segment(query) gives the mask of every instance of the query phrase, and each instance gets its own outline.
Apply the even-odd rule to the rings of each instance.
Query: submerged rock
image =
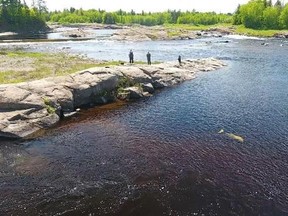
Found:
[[[224,132],[224,129],[222,129],[217,133],[219,134],[223,134],[232,139],[242,143],[244,142],[244,138],[238,135],[232,133],[228,133]]]
[[[67,113],[73,112],[80,107],[87,106],[94,106],[100,104],[104,104],[116,100],[116,96],[120,99],[124,100],[137,99],[151,95],[157,89],[177,84],[194,78],[196,72],[215,70],[224,66],[224,63],[213,58],[202,59],[184,60],[180,66],[178,62],[168,62],[160,64],[150,65],[129,65],[92,68],[69,75],[16,84],[8,84],[0,85],[0,137],[17,138],[23,138],[31,136],[40,130],[54,125]]]

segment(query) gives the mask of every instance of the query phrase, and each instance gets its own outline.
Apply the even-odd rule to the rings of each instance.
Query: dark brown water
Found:
[[[288,215],[288,90],[287,62],[284,57],[288,47],[279,47],[279,41],[271,41],[270,48],[258,46],[254,39],[234,42],[227,47],[222,47],[221,58],[226,60],[229,66],[216,72],[199,74],[198,78],[175,87],[157,93],[153,97],[130,104],[118,103],[87,110],[82,110],[79,115],[63,122],[54,129],[46,132],[39,138],[21,143],[9,141],[1,141],[0,150],[0,215],[221,215],[258,215],[277,216]],[[233,133],[244,138],[244,143],[231,138],[226,134],[218,134],[221,129],[228,133]]]

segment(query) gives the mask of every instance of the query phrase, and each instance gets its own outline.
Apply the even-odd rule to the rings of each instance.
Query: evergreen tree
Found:
[[[278,0],[276,1],[274,6],[280,8],[282,8],[282,4],[280,0]]]
[[[272,7],[272,0],[269,0],[267,3],[267,7]]]
[[[37,11],[28,8],[25,1],[23,5],[20,0],[0,0],[0,20],[1,30],[4,31],[34,31],[44,30],[46,29],[46,25],[44,20]]]
[[[46,4],[46,1],[44,0],[37,0],[37,5],[36,3],[37,7],[37,11],[38,10],[40,14],[45,13],[49,12],[48,11]]]
[[[233,24],[236,25],[240,25],[242,23],[241,20],[240,5],[241,4],[239,4],[234,14],[233,19]]]
[[[111,13],[107,12],[106,14],[106,11],[103,15],[103,23],[106,24],[115,24],[116,22],[116,18],[113,13]]]

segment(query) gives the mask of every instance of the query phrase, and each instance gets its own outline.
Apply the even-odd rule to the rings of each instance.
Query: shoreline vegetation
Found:
[[[255,29],[247,28],[243,25],[224,24],[202,25],[180,24],[166,24],[154,26],[145,26],[137,24],[126,25],[114,24],[106,24],[84,23],[71,23],[67,24],[51,23],[47,23],[50,28],[50,32],[53,32],[55,28],[67,27],[83,29],[87,28],[96,29],[113,29],[118,31],[124,29],[145,29],[157,31],[165,31],[168,36],[164,39],[184,39],[188,32],[194,34],[201,32],[215,32],[221,35],[234,34],[238,35],[242,35],[256,37],[269,37],[284,38],[288,38],[288,29],[277,30],[273,29]],[[151,37],[151,39],[162,39],[161,37],[157,38],[158,37]],[[78,34],[79,38],[81,37],[81,34]]]
[[[85,10],[71,7],[62,11],[48,11],[44,1],[40,0],[36,0],[32,6],[30,7],[18,0],[13,0],[9,1],[3,1],[0,5],[0,32],[37,33],[43,33],[51,31],[49,27],[49,23],[56,23],[63,25],[85,24],[85,23],[110,25],[117,26],[131,26],[135,25],[146,26],[162,26],[167,29],[168,28],[187,30],[203,30],[207,31],[214,26],[220,28],[229,28],[234,33],[252,36],[269,37],[283,37],[288,38],[288,3],[285,4],[278,0],[273,4],[271,0],[251,0],[246,4],[240,5],[236,8],[234,13],[229,13],[225,14],[212,12],[183,11],[170,10],[163,12],[145,12],[137,13],[132,10],[129,12],[121,10],[110,12],[99,9],[93,9]]]
[[[208,36],[221,37],[225,35],[241,35],[250,37],[269,38],[278,38],[283,39],[288,38],[288,30],[264,30],[250,29],[240,25],[225,24],[225,25],[220,24],[212,25],[200,25],[198,26],[186,24],[167,24],[160,26],[143,26],[136,24],[127,26],[121,25],[111,25],[103,24],[83,23],[63,24],[53,23],[48,23],[49,33],[58,32],[60,31],[56,28],[75,28],[72,30],[64,30],[61,34],[68,38],[54,39],[37,38],[37,36],[33,39],[31,37],[19,39],[4,39],[10,36],[14,36],[19,33],[9,32],[0,33],[0,43],[13,43],[18,41],[25,42],[55,42],[71,40],[76,41],[82,41],[94,39],[89,32],[89,30],[112,29],[116,31],[111,38],[113,40],[128,40],[132,41],[153,40],[176,40],[195,39],[204,36]]]

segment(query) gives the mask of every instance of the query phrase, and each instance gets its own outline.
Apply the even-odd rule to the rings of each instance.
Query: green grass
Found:
[[[250,36],[265,37],[273,37],[275,34],[280,33],[287,33],[288,31],[288,30],[261,30],[251,29],[247,28],[242,25],[235,25],[224,23],[220,24],[212,25],[199,25],[179,24],[168,24],[164,25],[168,32],[169,37],[178,36],[182,35],[181,34],[180,30],[196,31],[207,30],[216,28],[220,29],[223,28],[230,29],[233,33],[237,34]]]
[[[200,25],[182,24],[164,24],[164,27],[169,30],[188,30],[195,31],[208,30],[212,28],[228,28],[233,26],[233,25],[225,23],[220,23],[222,24],[208,25]]]
[[[0,84],[7,83],[16,83],[35,80],[53,76],[58,76],[65,75],[77,72],[88,68],[95,67],[102,67],[114,65],[120,65],[121,62],[117,61],[107,62],[81,58],[82,57],[73,56],[63,53],[54,54],[32,52],[16,51],[0,50],[0,68],[2,69],[0,72]],[[29,64],[28,61],[30,62],[30,70],[23,68],[23,70],[19,70],[19,66],[21,69],[21,65],[17,65],[21,60],[23,65]],[[10,70],[5,71],[5,67],[3,65],[7,64],[7,60],[13,66],[14,70],[8,69]]]
[[[27,52],[26,52],[19,50],[20,51],[12,52],[6,51],[6,55],[9,57],[24,57],[37,58],[41,58],[45,57],[45,54],[43,53]]]
[[[0,72],[0,84],[9,83],[18,83],[23,81],[23,74],[19,73],[20,72],[10,71],[6,71],[4,72]]]
[[[251,29],[247,28],[242,25],[238,26],[236,26],[236,28],[235,33],[238,34],[251,36],[266,37],[271,37],[278,33],[282,33],[286,32],[287,34],[287,30],[259,30]]]
[[[101,62],[95,65],[95,67],[100,67],[115,66],[120,65],[126,62],[122,61],[103,61],[105,62]]]
[[[46,107],[48,113],[50,114],[54,114],[56,112],[56,108],[53,107],[50,100],[47,98],[43,98],[44,103]]]
[[[0,84],[12,83],[16,83],[29,81],[36,80],[48,77],[60,76],[69,74],[89,68],[94,67],[105,67],[112,66],[121,65],[128,62],[120,61],[98,61],[84,58],[77,56],[73,56],[63,53],[52,54],[46,53],[30,52],[26,52],[22,50],[14,50],[0,49]],[[10,65],[13,65],[14,70],[9,67],[9,69],[5,70],[5,63],[7,66],[7,62],[10,62]],[[146,62],[142,61],[136,61],[135,64],[147,64]],[[30,66],[30,70],[24,67],[28,65]],[[154,65],[160,62],[153,62]]]

